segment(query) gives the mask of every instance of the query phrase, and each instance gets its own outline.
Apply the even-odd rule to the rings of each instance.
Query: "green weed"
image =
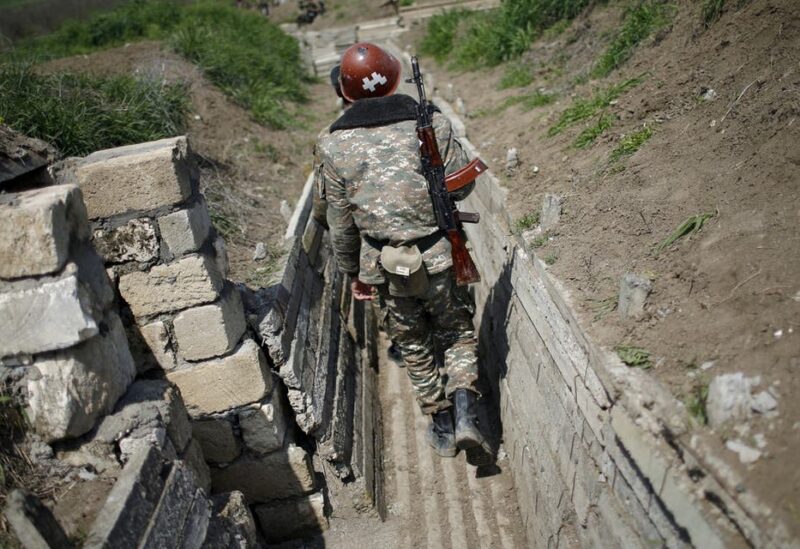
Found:
[[[507,98],[499,104],[495,106],[477,110],[471,115],[474,117],[493,116],[505,110],[511,106],[519,104],[524,111],[528,111],[538,107],[548,105],[555,101],[556,96],[553,94],[548,94],[537,91],[529,94],[513,96]]]
[[[582,120],[592,117],[602,109],[606,108],[613,101],[630,89],[635,87],[642,83],[646,77],[646,73],[637,77],[627,80],[603,90],[596,90],[593,96],[587,99],[581,98],[576,99],[571,106],[563,112],[556,123],[548,131],[547,135],[551,137],[560,133],[568,127]]]
[[[618,305],[618,296],[615,295],[604,299],[597,300],[593,299],[589,299],[589,306],[595,314],[592,320],[596,321],[600,320],[616,309]]]
[[[540,215],[539,212],[533,212],[525,215],[518,219],[514,224],[515,232],[520,233],[530,229],[536,226],[539,222]]]
[[[722,13],[725,4],[725,0],[705,0],[703,4],[702,13],[702,19],[705,26],[708,27],[720,17]]]
[[[708,212],[691,216],[686,220],[672,233],[654,248],[654,253],[657,254],[674,243],[681,238],[695,233],[699,231],[707,220],[715,216],[715,212]]]
[[[584,129],[575,140],[573,144],[576,148],[583,149],[593,144],[599,136],[612,126],[613,121],[613,117],[603,113],[597,119],[596,123]]]
[[[650,358],[650,352],[642,348],[626,344],[618,344],[613,348],[623,363],[629,366],[644,369],[650,369],[653,365]]]
[[[511,88],[527,86],[533,82],[533,75],[528,67],[522,64],[514,64],[508,67],[504,75],[501,79],[499,86],[500,90]]]
[[[400,6],[405,7],[413,5],[415,0],[400,0]]]
[[[483,66],[493,66],[517,57],[527,50],[531,42],[549,28],[563,21],[571,20],[590,4],[590,0],[505,0],[498,9],[466,17],[457,18],[449,14],[443,15],[449,20],[430,21],[424,42],[426,46],[423,52],[443,60],[450,57],[454,67],[462,69],[473,69]]]
[[[539,248],[543,246],[548,242],[549,238],[547,234],[541,234],[532,239],[529,244],[534,248]]]
[[[553,251],[549,253],[543,258],[543,260],[547,265],[552,266],[557,261],[558,257],[559,257],[557,252]]]
[[[419,49],[420,53],[434,57],[437,61],[442,62],[449,56],[453,49],[454,45],[454,40],[460,23],[469,17],[469,12],[458,10],[454,10],[435,15],[428,21],[426,32]]]
[[[662,2],[654,0],[638,1],[626,11],[622,26],[616,34],[614,39],[608,49],[601,57],[593,69],[592,76],[600,78],[606,76],[630,58],[637,45],[655,30],[665,25],[669,20],[667,6]]]
[[[614,162],[623,156],[631,155],[641,148],[641,147],[652,135],[652,130],[648,127],[643,127],[643,128],[626,136],[615,149],[611,152],[610,161]]]
[[[701,425],[706,425],[708,422],[707,408],[706,407],[709,390],[709,386],[708,382],[703,382],[703,383],[696,385],[686,399],[685,402],[687,410],[692,417]]]
[[[150,80],[142,80],[127,76],[105,77],[71,74],[38,75],[26,64],[0,65],[0,116],[8,125],[24,134],[50,142],[64,154],[82,156],[96,150],[159,139],[184,133],[189,101],[186,86],[178,84],[170,85]]]

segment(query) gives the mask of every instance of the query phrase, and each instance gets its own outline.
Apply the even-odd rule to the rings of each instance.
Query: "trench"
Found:
[[[480,345],[484,420],[496,442],[498,461],[492,472],[467,467],[460,456],[453,460],[437,459],[423,441],[426,419],[417,411],[405,373],[386,356],[384,340],[372,341],[378,397],[373,417],[376,464],[375,507],[383,522],[346,515],[336,508],[336,487],[329,488],[334,503],[329,529],[323,536],[329,547],[370,546],[374,541],[388,546],[453,547],[603,547],[682,546],[723,547],[785,539],[785,529],[768,520],[753,520],[760,510],[738,495],[724,467],[700,455],[711,450],[692,447],[682,434],[687,421],[685,409],[645,372],[625,367],[613,353],[594,342],[581,325],[567,291],[525,241],[513,233],[507,206],[507,192],[489,171],[478,178],[476,189],[463,203],[463,209],[481,214],[481,223],[465,227],[483,281],[471,287],[477,304],[475,319]],[[407,73],[411,57],[392,41],[402,30],[392,21],[298,35],[314,74],[325,75],[348,45],[361,40],[376,41],[400,57]],[[454,131],[471,158],[480,155],[448,101],[438,95],[430,74],[426,83],[436,105],[452,120]],[[311,177],[286,236],[309,242]]]

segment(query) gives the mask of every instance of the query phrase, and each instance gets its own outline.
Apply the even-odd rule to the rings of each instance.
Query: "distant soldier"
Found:
[[[399,16],[400,10],[400,4],[399,0],[387,0],[379,7],[383,8],[384,7],[390,6],[394,9],[395,15]]]

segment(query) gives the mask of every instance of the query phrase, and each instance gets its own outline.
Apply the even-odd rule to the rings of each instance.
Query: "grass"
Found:
[[[535,108],[547,105],[553,103],[556,98],[555,94],[544,93],[537,91],[527,94],[518,95],[509,97],[496,106],[477,110],[471,115],[474,117],[493,116],[501,112],[514,105],[521,105],[522,111],[529,111]]]
[[[593,96],[589,98],[579,98],[574,101],[572,105],[563,112],[556,123],[549,129],[547,135],[550,137],[557,135],[569,127],[581,121],[596,115],[598,112],[607,107],[615,100],[628,90],[637,86],[644,81],[646,73],[639,76],[622,82],[602,90],[596,90]]]
[[[610,161],[614,162],[620,159],[621,157],[630,155],[638,151],[645,142],[650,139],[653,133],[649,127],[643,127],[643,128],[634,132],[623,138],[619,145],[610,153]]]
[[[594,143],[599,136],[612,126],[613,122],[613,117],[602,112],[598,117],[596,122],[583,130],[576,139],[573,144],[575,148],[583,149],[588,147]]]
[[[159,82],[123,76],[105,78],[74,74],[38,75],[26,64],[0,65],[0,117],[10,126],[24,134],[50,142],[64,154],[82,156],[96,150],[158,139],[184,133],[189,102],[187,88],[182,85],[169,85]]]
[[[553,26],[566,27],[564,22],[573,19],[589,4],[591,0],[505,0],[498,9],[466,16],[451,12],[435,16],[429,21],[421,52],[435,57],[441,61],[449,58],[454,68],[473,69],[486,66],[493,66],[518,57],[528,49],[531,42]]]
[[[628,344],[618,344],[613,348],[623,363],[629,366],[644,369],[650,369],[653,365],[650,358],[650,352],[640,347],[633,346]]]
[[[599,78],[605,77],[629,59],[638,44],[649,36],[655,30],[667,24],[669,18],[667,5],[656,0],[645,0],[634,3],[626,10],[622,27],[616,31],[614,39],[608,48],[595,65],[592,71],[592,76]]]
[[[543,246],[547,243],[549,239],[548,235],[543,233],[537,236],[530,241],[530,245],[534,248],[539,248]]]
[[[707,381],[694,386],[692,391],[685,400],[687,410],[693,419],[701,425],[708,425],[708,420],[707,409],[706,407],[709,390],[709,385]]]
[[[499,89],[517,88],[527,86],[533,82],[533,75],[529,68],[523,64],[513,64],[508,67],[499,84]]]
[[[555,264],[558,258],[559,257],[557,252],[553,251],[550,251],[543,259],[543,261],[549,266],[551,266]]]
[[[164,0],[133,0],[116,9],[95,15],[84,21],[75,21],[64,25],[53,34],[23,43],[7,57],[13,60],[23,58],[37,60],[83,54],[120,45],[134,40],[147,39],[165,40],[180,54],[200,66],[209,79],[240,105],[250,110],[257,121],[278,129],[293,125],[295,116],[286,108],[289,103],[301,103],[307,100],[305,85],[310,81],[303,71],[298,43],[256,12],[237,9],[231,5],[212,0],[202,0],[185,6]]]
[[[725,4],[725,0],[704,0],[702,10],[702,19],[705,26],[708,27],[720,17],[722,13]]]
[[[657,254],[673,244],[679,239],[690,235],[700,231],[706,221],[715,216],[715,212],[707,212],[691,216],[680,225],[665,239],[654,248],[654,253]]]
[[[594,313],[593,321],[598,321],[617,309],[618,303],[618,295],[614,295],[607,298],[598,300],[592,299],[589,300],[589,306],[595,314]]]
[[[539,222],[540,216],[540,212],[532,212],[527,214],[516,220],[514,226],[515,232],[520,233],[530,229],[536,226]]]

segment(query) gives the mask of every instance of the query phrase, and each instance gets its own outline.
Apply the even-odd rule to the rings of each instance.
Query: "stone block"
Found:
[[[177,211],[159,218],[158,222],[162,241],[166,246],[171,257],[178,257],[199,250],[209,236],[211,228],[211,222],[205,201],[199,201],[190,208]]]
[[[183,461],[174,462],[165,482],[165,486],[152,518],[149,526],[139,547],[143,549],[157,549],[173,546],[176,536],[176,530],[182,527],[185,523],[192,506],[197,489],[194,476]]]
[[[138,318],[184,309],[214,301],[223,287],[223,280],[212,259],[198,255],[191,255],[170,264],[154,266],[149,272],[136,272],[120,276],[119,290],[122,297],[129,305],[134,315]]]
[[[95,152],[78,163],[73,169],[75,181],[81,186],[89,215],[92,219],[105,218],[129,212],[153,210],[182,202],[191,196],[194,167],[191,163],[189,146],[185,137],[176,137],[143,144],[138,144]]]
[[[197,489],[185,523],[179,535],[180,543],[176,545],[181,549],[200,549],[207,546],[204,544],[210,523],[212,511],[211,504],[203,490]]]
[[[207,493],[210,493],[211,485],[211,478],[209,468],[204,458],[201,447],[196,439],[192,439],[183,453],[179,457],[186,462],[187,465],[194,475],[197,486]]]
[[[546,232],[553,230],[558,225],[562,211],[562,198],[556,195],[547,193],[544,197],[541,210],[540,219],[540,225],[543,231]]]
[[[88,549],[118,547],[137,547],[148,526],[149,520],[160,498],[164,483],[161,474],[163,463],[157,450],[150,448],[134,456],[125,467],[111,490],[105,504],[96,518],[83,547]]]
[[[236,459],[241,452],[241,446],[239,441],[234,435],[232,423],[224,418],[210,418],[192,421],[192,431],[193,435],[200,445],[206,461],[214,463],[227,463]]]
[[[218,270],[221,274],[223,279],[227,279],[229,274],[229,263],[225,241],[221,236],[217,236],[212,243],[215,255],[214,259]]]
[[[171,345],[170,338],[165,323],[161,321],[157,321],[140,327],[135,326],[131,328],[137,331],[146,350],[143,354],[149,356],[142,356],[141,360],[152,363],[167,371],[174,369],[176,366],[176,357]]]
[[[73,547],[64,531],[48,508],[41,503],[39,499],[16,488],[7,497],[4,515],[8,521],[22,546],[26,548],[68,548]]]
[[[91,429],[97,419],[110,412],[119,398],[123,395],[134,378],[136,371],[121,321],[113,312],[107,316],[108,331],[72,348],[43,356],[30,367],[27,380],[28,398],[28,414],[34,429],[48,441],[80,436]]]
[[[618,305],[619,314],[624,318],[638,318],[642,316],[647,298],[652,289],[652,284],[650,280],[644,277],[638,276],[632,273],[627,273],[622,278],[620,282]]]
[[[70,239],[87,239],[89,229],[87,215],[80,189],[73,185],[59,185],[0,197],[0,278],[8,279],[53,273],[59,271],[68,260]]]
[[[207,546],[213,548],[224,548],[255,547],[257,543],[256,525],[244,496],[239,490],[212,497],[212,519],[206,541]]]
[[[147,262],[157,258],[159,254],[159,246],[153,221],[147,218],[132,220],[121,226],[110,230],[96,229],[93,234],[93,243],[97,251],[107,263],[122,263],[130,261]]]
[[[324,513],[324,495],[320,492],[306,497],[294,498],[280,501],[273,503],[254,506],[254,512],[265,538],[269,542],[277,542],[297,538],[310,537],[327,529],[328,523]]]
[[[223,358],[200,363],[189,368],[167,372],[167,378],[178,386],[191,415],[213,414],[259,401],[271,390],[273,382],[263,353],[253,340],[247,339],[232,354]]]
[[[93,337],[99,333],[99,325],[93,313],[94,305],[92,295],[86,292],[79,282],[76,275],[73,274],[58,280],[44,282],[34,287],[0,294],[0,317],[4,318],[0,326],[0,357],[24,353],[31,354],[67,348]]]
[[[105,417],[99,425],[95,438],[107,443],[116,442],[141,430],[163,427],[177,452],[183,451],[192,437],[192,428],[181,396],[174,386],[163,380],[139,380],[133,384],[125,395],[118,403],[114,413]]]
[[[188,309],[177,315],[173,322],[174,331],[178,346],[178,352],[184,359],[192,361],[202,360],[226,354],[234,348],[244,333],[246,326],[246,320],[239,292],[233,286],[228,286],[217,301],[211,304]]]
[[[285,437],[287,429],[287,412],[277,391],[273,391],[272,399],[239,411],[239,423],[245,444],[249,449],[262,454],[271,452],[283,447]]]
[[[309,455],[301,447],[290,445],[283,450],[274,452],[262,457],[244,455],[224,469],[214,467],[211,471],[213,491],[218,493],[237,489],[242,491],[250,504],[307,494],[314,489],[314,473]]]

